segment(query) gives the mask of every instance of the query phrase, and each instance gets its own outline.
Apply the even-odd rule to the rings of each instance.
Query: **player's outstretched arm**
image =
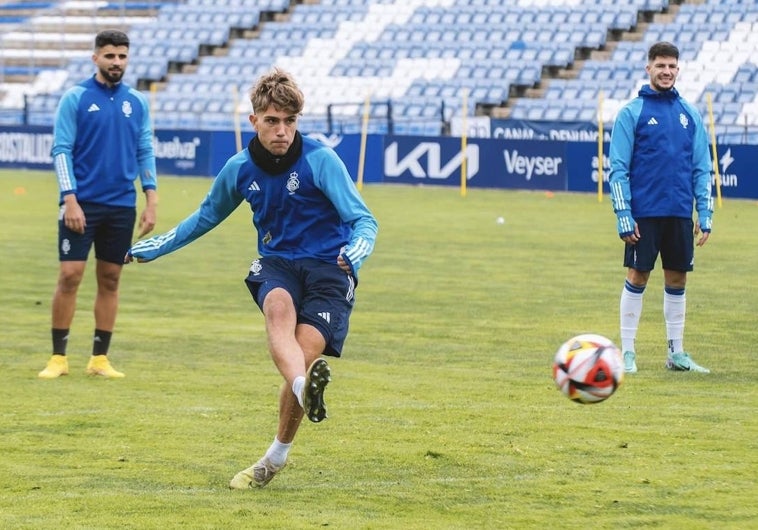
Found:
[[[124,263],[139,262],[148,262],[166,254],[176,251],[194,241],[214,228],[229,216],[245,198],[235,188],[237,172],[228,162],[214,181],[209,192],[198,209],[172,229],[167,232],[136,243],[130,248],[124,258]]]

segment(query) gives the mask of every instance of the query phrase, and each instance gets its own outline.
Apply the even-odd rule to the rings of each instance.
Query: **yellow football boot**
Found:
[[[86,370],[87,375],[98,376],[103,376],[109,378],[121,378],[125,377],[125,374],[114,369],[105,355],[92,355],[89,361]]]
[[[69,371],[67,357],[63,355],[52,355],[50,359],[47,363],[45,369],[38,373],[38,378],[49,379],[53,379],[63,375],[68,375]]]

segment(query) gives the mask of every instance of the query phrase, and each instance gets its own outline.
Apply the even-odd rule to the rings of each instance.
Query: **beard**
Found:
[[[120,82],[124,74],[124,70],[115,70],[107,71],[109,70],[100,69],[100,73],[103,78],[110,83],[115,84]]]
[[[651,87],[655,90],[661,92],[669,90],[674,87],[676,81],[676,77],[670,78],[665,79],[660,77],[653,77],[650,81]]]

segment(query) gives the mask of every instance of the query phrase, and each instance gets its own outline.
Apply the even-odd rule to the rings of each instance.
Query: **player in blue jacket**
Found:
[[[693,270],[695,238],[699,247],[708,241],[712,225],[713,203],[711,192],[711,161],[706,131],[697,109],[682,98],[674,87],[679,70],[678,61],[679,51],[672,43],[658,42],[649,49],[646,69],[650,81],[640,89],[639,95],[620,110],[613,128],[610,146],[610,190],[619,236],[625,243],[624,265],[628,270],[620,301],[620,334],[626,373],[637,372],[635,341],[642,309],[643,294],[657,258],[660,253],[664,277],[663,312],[667,330],[668,350],[666,367],[671,370],[705,372],[709,370],[695,363],[683,347],[686,306],[685,287],[688,272]],[[698,220],[693,222],[693,202]]]
[[[129,251],[125,260],[150,261],[187,245],[218,225],[244,201],[249,202],[257,235],[259,257],[253,261],[245,281],[251,294],[264,315],[270,355],[285,381],[280,394],[278,430],[273,442],[263,457],[250,467],[236,474],[228,485],[233,489],[265,486],[286,463],[289,450],[304,414],[313,422],[320,422],[327,417],[323,391],[330,380],[330,368],[321,355],[339,357],[348,331],[348,321],[353,307],[358,270],[373,250],[377,231],[377,222],[359,194],[343,163],[332,149],[312,139],[301,136],[297,129],[298,119],[304,104],[303,94],[288,73],[276,68],[260,78],[250,94],[253,111],[249,119],[257,134],[246,148],[230,158],[215,179],[208,194],[196,211],[167,233],[136,243]]]
[[[114,370],[107,357],[118,308],[118,290],[124,254],[131,245],[136,217],[136,200],[135,179],[139,176],[147,204],[139,219],[140,237],[150,232],[156,223],[156,166],[152,143],[153,136],[147,100],[141,93],[121,82],[128,62],[129,38],[119,30],[103,30],[95,36],[93,61],[97,69],[93,76],[66,91],[59,102],[54,122],[52,156],[60,193],[59,230],[58,243],[60,270],[52,305],[52,332],[53,354],[39,377],[49,379],[68,374],[66,350],[70,327],[74,317],[77,294],[91,247],[95,247],[97,287],[95,303],[95,330],[92,354],[85,373],[109,377],[123,377],[124,373]]]

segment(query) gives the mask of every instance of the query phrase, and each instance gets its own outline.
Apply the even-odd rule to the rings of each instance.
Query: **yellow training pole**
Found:
[[[598,111],[597,115],[598,123],[598,168],[597,175],[598,183],[597,194],[598,202],[602,202],[603,196],[604,164],[603,158],[604,146],[603,135],[604,137],[603,126],[603,92],[599,90],[598,99]]]
[[[238,99],[238,89],[236,85],[232,85],[233,110],[233,122],[234,128],[235,138],[236,152],[242,151],[241,130],[239,120],[239,112],[238,108],[239,104]]]
[[[154,82],[150,84],[150,114],[155,122],[155,102],[157,94],[157,83]]]
[[[461,151],[462,155],[461,166],[461,173],[460,192],[462,197],[466,197],[467,187],[467,109],[468,89],[464,89],[462,97],[462,119],[461,126],[462,130],[461,135]]]
[[[717,196],[717,204],[720,209],[722,207],[721,184],[719,169],[719,164],[717,151],[714,116],[713,115],[712,101],[711,92],[706,93],[706,94],[709,117],[710,132],[711,138],[711,144],[713,160],[713,168],[715,176]]]
[[[364,104],[364,109],[362,119],[361,136],[359,160],[357,179],[357,186],[358,190],[362,190],[363,184],[367,136],[370,111],[370,94],[367,94]]]

